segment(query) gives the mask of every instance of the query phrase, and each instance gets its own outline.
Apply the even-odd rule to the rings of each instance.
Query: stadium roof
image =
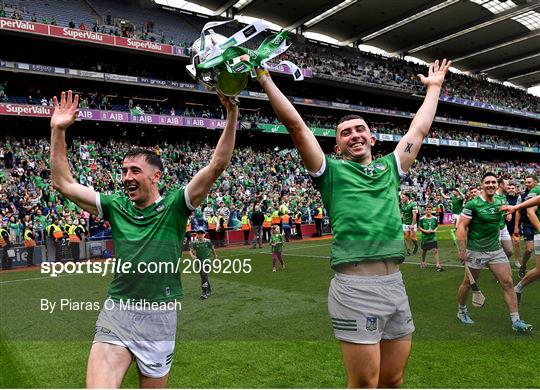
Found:
[[[504,81],[527,88],[540,84],[540,0],[408,0],[404,1],[390,0],[271,0],[190,0],[190,2],[210,9],[218,15],[231,10],[233,14],[260,18],[291,29],[300,28],[302,32],[312,32],[330,36],[344,45],[352,43],[374,46],[392,54],[412,56],[428,62],[444,57],[453,59],[455,67],[465,72],[482,73],[493,79]]]

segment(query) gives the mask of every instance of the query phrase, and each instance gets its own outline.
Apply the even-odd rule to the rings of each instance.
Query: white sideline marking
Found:
[[[47,279],[56,279],[59,277],[71,276],[80,275],[85,275],[85,273],[82,274],[78,273],[74,273],[72,274],[62,274],[55,276],[57,277],[48,276],[32,278],[18,279],[3,281],[0,282],[0,285],[24,281],[38,280]]]
[[[319,258],[330,259],[330,256],[312,255],[294,254],[290,254],[286,252],[283,253],[285,254],[292,257],[304,257]],[[459,264],[448,264],[440,263],[443,265],[443,269],[445,267],[450,267],[463,268],[463,265]],[[422,263],[418,262],[414,262],[406,261],[401,264],[415,265],[419,265]],[[268,254],[271,252],[257,252],[260,254]]]

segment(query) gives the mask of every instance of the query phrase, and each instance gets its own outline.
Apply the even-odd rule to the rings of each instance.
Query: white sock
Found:
[[[459,312],[467,312],[467,306],[465,305],[458,304],[458,308]]]
[[[520,320],[520,317],[518,312],[513,312],[511,313],[510,314],[510,315],[512,323],[516,323],[515,322]]]
[[[519,282],[514,288],[515,292],[517,293],[521,293],[524,287],[523,287],[521,282]]]

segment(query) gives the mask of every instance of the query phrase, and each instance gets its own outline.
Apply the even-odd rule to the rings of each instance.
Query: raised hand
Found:
[[[434,86],[441,87],[443,82],[444,82],[445,76],[451,64],[450,60],[443,59],[439,66],[439,61],[437,60],[429,66],[428,75],[427,77],[419,73],[418,76],[423,85],[427,86],[425,87]]]
[[[54,105],[54,111],[53,115],[51,119],[51,128],[54,128],[65,131],[68,127],[74,123],[78,116],[79,112],[78,108],[79,96],[76,94],[74,98],[71,90],[69,90],[66,96],[66,92],[64,90],[61,94],[60,105],[56,96],[53,97]]]
[[[514,213],[517,209],[515,206],[508,205],[504,205],[499,208],[499,212],[505,211],[505,216],[508,216]]]
[[[218,96],[220,100],[222,105],[223,105],[227,112],[234,111],[238,110],[238,99],[235,97],[229,97],[224,95],[218,92]]]

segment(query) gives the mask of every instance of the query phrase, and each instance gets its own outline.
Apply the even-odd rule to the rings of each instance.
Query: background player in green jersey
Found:
[[[426,205],[425,210],[426,214],[420,218],[419,225],[418,224],[419,229],[422,233],[422,257],[421,268],[427,267],[426,259],[426,255],[428,251],[432,250],[436,261],[436,270],[439,272],[444,270],[441,265],[436,234],[438,226],[438,219],[432,214],[433,208],[431,205]]]
[[[482,176],[482,191],[480,195],[466,203],[463,209],[457,229],[457,238],[460,254],[460,259],[470,270],[475,280],[479,277],[482,268],[488,267],[503,288],[504,298],[509,310],[513,329],[520,332],[531,330],[532,326],[521,320],[519,316],[517,298],[513,288],[512,273],[508,259],[500,244],[500,224],[504,216],[499,212],[499,208],[504,205],[503,199],[496,196],[497,185],[497,179],[494,173],[488,172]],[[458,291],[458,318],[461,322],[470,324],[474,323],[468,313],[466,306],[467,297],[470,285],[466,274]]]
[[[230,162],[234,147],[238,113],[238,108],[227,98],[219,96],[227,112],[227,122],[209,165],[199,171],[183,189],[172,191],[163,198],[159,195],[158,184],[162,175],[163,165],[156,152],[138,149],[127,154],[123,161],[122,180],[125,194],[104,195],[76,182],[72,176],[67,158],[65,135],[67,128],[74,123],[78,115],[78,95],[72,96],[72,91],[62,92],[60,102],[54,97],[54,111],[51,121],[51,171],[53,184],[61,194],[92,214],[103,215],[105,219],[111,222],[116,258],[131,263],[134,272],[116,273],[108,292],[110,300],[114,303],[110,311],[105,304],[96,323],[96,331],[87,366],[87,387],[116,388],[120,386],[133,358],[138,363],[140,387],[165,387],[172,361],[176,328],[176,310],[145,311],[143,316],[136,310],[118,310],[118,302],[173,302],[182,296],[181,276],[176,272],[167,271],[159,273],[138,272],[141,263],[157,262],[177,264],[181,255],[181,239],[184,235],[188,216],[203,200],[214,183]]]
[[[276,272],[276,262],[280,263],[282,269],[285,269],[285,264],[283,258],[283,236],[281,233],[278,225],[274,225],[272,229],[273,232],[270,238],[270,242],[272,254],[272,272]]]
[[[500,239],[502,247],[505,253],[510,260],[513,254],[513,246],[512,239],[506,225],[506,221],[511,220],[511,216],[506,216],[501,220],[500,231]],[[508,204],[506,197],[507,193],[508,180],[501,177],[498,180],[498,187],[497,192],[495,196],[499,198],[504,204]]]
[[[511,215],[517,211],[524,209],[526,209],[529,220],[533,226],[534,230],[534,251],[536,259],[536,267],[527,272],[527,273],[515,287],[518,298],[518,302],[520,300],[523,288],[536,280],[540,279],[540,185],[537,185],[529,191],[526,201],[523,202],[514,206],[502,206],[500,210],[506,211],[507,215]]]
[[[406,192],[402,194],[402,203],[401,208],[403,223],[403,228],[405,243],[405,247],[407,252],[407,256],[411,254],[410,248],[412,243],[414,247],[412,253],[413,255],[417,253],[418,247],[416,232],[417,228],[418,208],[417,204],[411,199],[411,195]]]
[[[421,83],[426,87],[426,95],[407,132],[399,142],[394,152],[376,160],[372,158],[372,147],[375,143],[375,137],[365,120],[357,115],[348,115],[340,120],[336,130],[336,144],[333,150],[344,158],[337,160],[326,157],[317,140],[291,103],[276,86],[266,70],[258,69],[258,79],[279,119],[286,127],[306,167],[322,195],[324,206],[330,216],[333,232],[331,255],[331,266],[336,272],[329,289],[328,306],[336,338],[340,340],[349,387],[397,387],[402,383],[405,367],[410,353],[414,326],[399,266],[404,259],[402,227],[398,196],[401,176],[411,167],[430,128],[434,118],[442,85],[450,63],[445,60],[430,65],[428,76],[419,75]]]
[[[196,231],[196,240],[190,241],[189,246],[191,258],[200,263],[194,269],[201,267],[199,272],[201,280],[201,294],[200,298],[203,300],[208,298],[212,291],[207,273],[204,266],[205,263],[211,265],[213,260],[218,258],[211,240],[204,238],[205,232],[202,228]]]
[[[465,199],[465,195],[456,187],[451,190],[451,196],[444,194],[441,189],[441,194],[444,199],[450,200],[451,204],[452,214],[452,221],[457,227],[458,220],[462,210]]]

